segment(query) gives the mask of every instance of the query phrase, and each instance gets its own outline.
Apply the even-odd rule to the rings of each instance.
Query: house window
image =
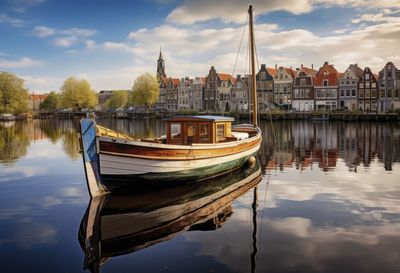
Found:
[[[345,90],[341,90],[340,94],[342,98],[343,97],[345,96],[344,93],[345,95]]]
[[[346,90],[346,97],[349,97],[350,95],[350,90]]]
[[[371,98],[376,98],[377,93],[376,89],[372,89],[371,92]]]
[[[364,90],[359,90],[359,96],[360,98],[364,98]]]
[[[356,90],[353,89],[352,92],[352,96],[355,97],[356,95]]]
[[[305,89],[305,98],[310,98],[310,90],[309,89]]]
[[[323,80],[323,86],[328,86],[328,80],[324,79],[326,80]]]

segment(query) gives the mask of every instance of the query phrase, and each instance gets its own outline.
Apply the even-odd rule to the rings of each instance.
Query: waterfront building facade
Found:
[[[274,79],[273,77],[275,76],[276,70],[272,69],[267,69],[266,65],[262,64],[260,69],[256,76],[256,87],[258,107],[259,112],[266,112],[268,108],[268,103],[272,103],[274,100]],[[249,84],[251,88],[251,80]]]
[[[294,72],[291,68],[279,67],[276,72],[275,76],[274,77],[274,89],[273,87],[274,93],[273,97],[275,103],[285,108],[285,109],[289,109],[291,107],[292,89],[294,77],[295,77]]]
[[[313,76],[308,74],[303,71],[299,70],[294,80],[293,86],[292,99],[291,101],[292,105],[292,109],[299,111],[312,111],[315,109],[314,100],[314,80]]]
[[[182,78],[179,83],[178,88],[178,110],[189,109],[190,109],[189,96],[191,85],[192,80],[191,80],[188,78]]]
[[[156,104],[156,107],[161,108],[168,108],[167,105],[167,88],[168,78],[163,78],[160,80],[159,91],[159,96],[158,100]]]
[[[363,74],[363,70],[356,64],[350,64],[350,65],[339,79],[339,109],[356,110],[358,109],[357,103],[358,101],[357,97],[358,89],[358,82],[360,78],[361,78]]]
[[[33,92],[28,94],[28,109],[31,111],[37,111],[40,109],[40,105],[45,99],[48,95],[48,93],[40,94]]]
[[[231,92],[231,109],[232,111],[236,111],[244,113],[244,112],[248,112],[249,98],[249,87],[248,82],[249,78],[247,77],[242,77],[241,75],[237,75],[234,86],[232,87]]]
[[[379,101],[379,110],[382,112],[386,112],[395,110],[396,108],[400,108],[400,70],[398,70],[392,62],[388,62],[384,67],[379,73],[379,85],[380,93],[379,91],[380,96]]]
[[[358,106],[359,110],[370,112],[368,111],[378,112],[378,93],[377,89],[378,87],[377,80],[374,74],[371,71],[367,66],[364,70],[363,74],[359,81],[358,86]]]
[[[195,77],[192,82],[190,90],[189,99],[190,108],[196,111],[202,111],[203,109],[204,101],[205,81],[206,77]]]
[[[166,80],[166,88],[165,92],[166,102],[166,108],[171,111],[177,111],[178,109],[178,88],[180,80],[178,79],[169,77],[169,78],[164,79]]]
[[[98,99],[98,105],[101,111],[102,110],[106,109],[106,102],[111,98],[113,91],[114,90],[100,90],[97,97]]]
[[[338,73],[336,69],[326,61],[323,66],[319,69],[316,75],[314,83],[315,97],[315,109],[324,109],[328,110],[337,109],[338,98],[337,94],[338,92],[338,87],[337,83],[338,77]]]
[[[204,110],[210,112],[219,112],[230,111],[230,90],[233,85],[233,79],[231,75],[223,73],[217,73],[213,65],[209,71],[209,73],[206,78],[206,83],[204,101]]]

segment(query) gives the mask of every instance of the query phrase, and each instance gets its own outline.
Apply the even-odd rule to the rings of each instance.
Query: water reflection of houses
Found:
[[[386,170],[392,170],[392,166],[393,162],[400,162],[400,129],[393,124],[371,123],[320,122],[299,121],[275,123],[273,126],[269,124],[263,128],[267,135],[263,148],[261,159],[268,169],[284,170],[284,168],[289,168],[294,167],[301,170],[311,168],[316,164],[322,171],[329,171],[335,169],[339,158],[343,161],[350,171],[356,171],[360,164],[367,168],[376,160],[382,163]],[[274,138],[274,130],[276,137],[276,142],[272,141]]]

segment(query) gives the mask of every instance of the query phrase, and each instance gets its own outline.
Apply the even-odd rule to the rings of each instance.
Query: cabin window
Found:
[[[194,142],[194,138],[196,134],[196,126],[193,124],[187,124],[187,144],[189,144],[189,145],[193,143]]]
[[[223,139],[224,138],[225,126],[224,124],[217,124],[217,140]]]
[[[179,123],[171,123],[171,138],[174,139],[180,139],[181,137],[181,124]]]
[[[209,141],[210,137],[209,126],[209,124],[200,124],[199,129],[200,133],[199,131],[199,140],[203,142],[205,141]]]

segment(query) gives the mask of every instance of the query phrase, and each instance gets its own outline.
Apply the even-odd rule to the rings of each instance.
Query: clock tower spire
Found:
[[[157,61],[157,80],[160,81],[161,81],[161,79],[166,77],[165,68],[165,63],[162,54],[161,48],[160,46],[160,51],[158,60]]]

